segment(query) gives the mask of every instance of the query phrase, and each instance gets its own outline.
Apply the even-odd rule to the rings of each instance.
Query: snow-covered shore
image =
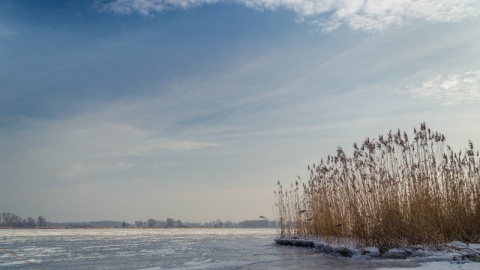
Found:
[[[377,247],[356,248],[351,245],[333,245],[329,244],[324,241],[316,239],[288,238],[277,238],[274,242],[280,245],[294,246],[310,248],[314,248],[320,252],[327,253],[336,256],[341,256],[359,260],[372,259],[404,259],[413,261],[419,264],[419,269],[432,270],[432,269],[445,270],[457,269],[468,270],[480,270],[480,244],[468,244],[456,241],[435,248],[426,246],[419,245],[403,248],[392,248],[385,252],[381,252]]]

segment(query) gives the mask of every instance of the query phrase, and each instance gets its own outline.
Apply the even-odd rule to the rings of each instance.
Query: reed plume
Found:
[[[437,132],[432,132],[423,122],[418,130],[414,129],[412,138],[400,130],[379,136],[377,140],[367,138],[360,144],[353,143],[353,156],[347,156],[342,147],[338,147],[335,155],[328,156],[318,164],[313,164],[307,167],[310,175],[307,183],[301,184],[297,181],[286,190],[279,182],[276,193],[278,219],[281,237],[305,237],[320,238],[332,242],[350,241],[360,247],[369,246],[376,246],[382,249],[419,244],[437,245],[455,240],[469,242],[480,241],[480,157],[470,140],[465,151],[454,152],[445,142],[445,136]]]

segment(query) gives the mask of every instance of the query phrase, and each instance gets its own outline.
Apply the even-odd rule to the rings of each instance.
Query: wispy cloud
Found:
[[[250,8],[260,10],[271,10],[284,9],[293,11],[298,17],[300,21],[307,20],[325,32],[331,32],[344,25],[353,30],[368,32],[377,32],[385,30],[391,27],[402,25],[417,20],[423,20],[429,22],[455,22],[480,16],[480,2],[476,0],[391,0],[387,1],[379,0],[236,0],[235,3],[244,5]],[[152,13],[163,12],[173,9],[189,9],[204,5],[232,2],[224,0],[114,0],[101,3],[103,9],[120,14],[135,14],[148,15]]]
[[[8,27],[3,25],[0,22],[0,38],[3,37],[10,37],[15,35],[17,33],[14,30]]]
[[[184,151],[217,147],[221,146],[219,144],[191,141],[179,141],[163,139],[151,139],[149,140],[145,140],[133,145],[125,147],[121,147],[117,150],[111,153],[114,156],[150,156],[155,155],[162,152],[169,151]]]
[[[129,169],[132,165],[128,162],[129,158],[140,158],[156,156],[167,153],[198,150],[221,146],[218,144],[191,140],[173,139],[162,136],[156,132],[149,132],[129,124],[107,123],[100,124],[91,119],[88,116],[83,119],[73,121],[77,128],[72,128],[72,123],[64,124],[60,123],[53,128],[58,135],[49,134],[48,136],[56,137],[55,142],[56,146],[42,146],[57,149],[53,152],[63,154],[67,152],[72,153],[69,158],[65,158],[61,161],[63,169],[60,170],[59,175],[64,178],[74,178],[78,176],[94,173],[100,171],[105,171]],[[58,157],[53,157],[57,160],[61,159]]]
[[[208,4],[212,4],[220,1],[218,0],[115,0],[113,1],[102,1],[101,5],[105,9],[120,14],[130,14],[137,13],[143,15],[147,15],[158,12],[162,12],[173,9],[188,9],[196,7],[201,5]]]
[[[406,92],[420,98],[432,99],[444,106],[451,106],[476,102],[480,102],[480,71],[471,71],[443,74],[435,74],[430,76],[420,84],[408,85],[406,88]],[[414,80],[417,78],[412,78],[410,79]]]
[[[60,176],[64,178],[73,178],[82,175],[102,170],[117,169],[125,169],[131,167],[131,165],[126,163],[120,162],[119,163],[113,164],[74,164],[68,167],[67,169],[60,173]]]
[[[64,141],[63,144],[68,146],[77,144],[90,149],[89,153],[96,152],[100,157],[115,156],[132,156],[153,155],[159,152],[166,151],[181,151],[201,149],[220,146],[220,144],[203,142],[192,140],[173,139],[163,136],[158,132],[147,131],[127,123],[100,123],[86,115],[85,119],[76,120],[75,124],[81,127],[72,128],[72,124],[60,125],[54,128],[62,135],[60,139]]]

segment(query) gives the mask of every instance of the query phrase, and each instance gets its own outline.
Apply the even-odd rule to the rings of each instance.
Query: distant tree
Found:
[[[176,222],[175,227],[178,228],[182,228],[183,226],[183,225],[182,221],[178,219]]]
[[[135,221],[136,228],[137,227],[143,227],[144,226],[144,222],[142,221]]]
[[[229,221],[225,221],[224,225],[226,229],[227,228],[233,228],[234,226],[233,222]]]
[[[156,226],[158,227],[165,228],[166,226],[166,222],[163,220],[157,220],[159,219],[156,220],[157,224]]]
[[[175,223],[173,219],[171,218],[167,218],[166,221],[166,226],[164,227],[169,228],[173,228],[175,224],[173,223]]]
[[[224,223],[221,221],[223,220],[217,219],[214,226],[216,228],[220,228],[224,227]]]
[[[46,223],[46,218],[42,216],[39,216],[37,219],[37,225],[40,227],[45,227],[47,222]]]
[[[245,220],[238,223],[238,226],[244,228],[275,228],[276,226],[276,225],[275,221],[269,221],[265,219],[260,219],[262,220]]]
[[[150,227],[154,227],[156,224],[156,220],[152,219],[150,219],[147,221],[147,225]]]
[[[25,224],[27,228],[34,228],[36,225],[35,219],[31,217],[28,217],[26,220]]]
[[[12,227],[22,227],[23,223],[22,224],[22,219],[21,217],[16,215],[17,214],[9,213],[2,213],[2,224],[3,226]]]
[[[129,225],[127,222],[123,221],[122,222],[122,226],[121,224],[122,228],[126,228],[130,226]]]

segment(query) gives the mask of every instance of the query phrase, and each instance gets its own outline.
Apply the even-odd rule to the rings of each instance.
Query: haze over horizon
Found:
[[[11,212],[23,217],[44,215],[48,221],[137,220],[174,218],[186,221],[210,221],[216,219],[239,221],[264,216],[273,219],[274,192],[278,180],[287,186],[299,177],[308,178],[307,166],[335,153],[339,145],[350,154],[353,143],[400,128],[409,134],[422,122],[444,134],[454,150],[465,150],[470,139],[476,147],[480,145],[480,127],[477,123],[480,110],[480,0],[403,0],[387,1],[365,0],[234,0],[100,0],[66,1],[5,0],[0,2],[0,212]]]

